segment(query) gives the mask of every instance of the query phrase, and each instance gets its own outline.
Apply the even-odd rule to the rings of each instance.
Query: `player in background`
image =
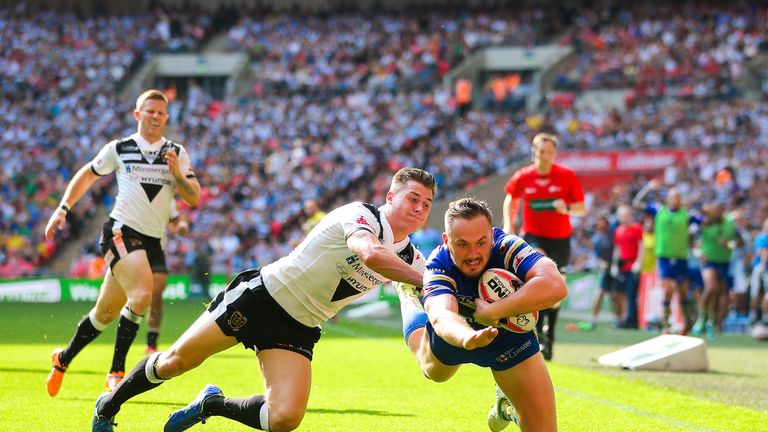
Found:
[[[752,245],[751,234],[749,228],[749,221],[741,210],[734,210],[729,215],[734,222],[736,231],[734,244],[729,265],[729,278],[731,282],[732,290],[731,304],[733,305],[738,317],[747,317],[749,309],[748,303],[749,281],[749,275],[751,267],[752,255]],[[725,315],[729,311],[725,311]]]
[[[611,270],[614,251],[614,235],[609,217],[602,215],[597,218],[594,235],[592,236],[593,250],[598,266],[600,273],[600,284],[599,289],[593,301],[591,319],[587,321],[579,323],[580,327],[586,330],[593,330],[597,324],[597,318],[602,307],[603,300],[607,294],[610,300],[611,309],[614,315],[614,325],[618,326],[623,315],[623,299],[619,292],[620,287],[616,275]]]
[[[725,215],[725,206],[720,203],[714,203],[704,208],[705,216],[701,225],[700,236],[702,276],[704,284],[704,289],[700,301],[698,318],[692,330],[692,334],[701,335],[705,333],[708,339],[713,339],[722,326],[722,303],[727,300],[727,281],[733,242],[735,238],[735,226],[732,220]]]
[[[505,186],[506,194],[503,207],[504,223],[504,231],[510,234],[515,234],[517,216],[521,199],[523,203],[522,225],[521,230],[523,239],[531,246],[539,249],[555,262],[564,278],[569,263],[571,250],[570,241],[573,229],[570,220],[571,216],[581,217],[586,214],[584,203],[584,192],[578,179],[573,171],[555,162],[558,144],[558,137],[540,132],[532,141],[532,155],[533,163],[516,171]],[[537,325],[537,332],[542,344],[542,352],[546,361],[552,358],[559,304],[555,304],[541,311]]]
[[[768,326],[768,316],[765,312],[768,308],[768,298],[765,294],[768,284],[768,272],[766,271],[768,260],[768,218],[763,221],[761,230],[755,237],[753,245],[754,250],[753,257],[750,296],[751,300],[750,311],[750,322],[754,325],[764,325]]]
[[[160,327],[163,319],[163,293],[167,285],[168,272],[153,272],[153,295],[149,314],[145,353],[150,354],[156,352],[159,338]],[[177,203],[172,204],[168,228],[171,233],[178,236],[186,236],[189,232],[190,225],[185,218],[183,218],[178,210]],[[164,254],[167,249],[167,235],[164,235],[161,240],[161,246]]]
[[[302,229],[305,235],[309,233],[322,219],[327,213],[321,210],[316,200],[312,199],[307,199],[303,204],[303,209],[306,219],[302,225]]]
[[[65,349],[56,348],[52,355],[52,369],[47,379],[47,391],[53,397],[59,392],[65,372],[76,355],[102,332],[108,324],[119,316],[119,320],[112,363],[105,385],[111,389],[123,379],[127,352],[138,332],[140,322],[152,299],[155,274],[167,273],[165,259],[160,243],[166,229],[175,192],[192,207],[200,200],[200,187],[192,169],[189,155],[183,146],[167,139],[163,135],[168,118],[168,101],[162,92],[148,89],[137,98],[134,114],[138,127],[137,133],[106,144],[92,161],[83,166],[70,181],[59,206],[51,216],[45,230],[45,238],[52,239],[56,230],[64,227],[67,213],[99,178],[115,171],[118,185],[118,192],[113,210],[103,228],[100,243],[106,262],[110,268],[105,275],[95,307],[79,323],[75,334]]]
[[[554,390],[534,332],[516,333],[497,326],[500,319],[544,309],[562,300],[567,295],[567,288],[555,264],[520,238],[493,227],[490,210],[485,202],[470,197],[451,202],[445,214],[444,243],[432,252],[427,261],[422,300],[417,288],[406,284],[395,284],[400,300],[404,336],[407,344],[416,357],[425,376],[437,382],[446,381],[456,373],[461,364],[472,363],[490,369],[497,384],[497,399],[488,416],[488,426],[493,431],[500,431],[513,421],[524,431],[554,431],[557,427]],[[489,268],[503,268],[512,272],[524,283],[523,287],[503,300],[490,304],[477,297],[479,277]]]
[[[621,205],[617,210],[617,216],[619,224],[614,231],[614,242],[615,246],[612,266],[612,273],[616,274],[624,295],[626,303],[623,321],[619,324],[619,328],[636,329],[638,325],[638,302],[639,274],[642,263],[643,228],[639,223],[635,222],[631,207],[627,205]]]
[[[141,360],[112,392],[102,394],[97,400],[91,430],[101,432],[113,430],[115,416],[126,401],[196,367],[209,357],[240,343],[256,352],[265,387],[265,394],[241,399],[227,398],[217,386],[207,385],[193,402],[170,416],[164,428],[166,432],[185,430],[211,416],[222,416],[260,430],[289,431],[299,426],[305,414],[310,391],[313,349],[321,334],[320,325],[356,299],[391,279],[415,285],[422,284],[425,259],[411,244],[408,235],[420,228],[429,216],[436,184],[432,174],[416,168],[403,168],[394,175],[384,205],[380,208],[356,201],[331,211],[290,254],[260,269],[250,269],[239,274],[213,301],[208,308],[166,352],[157,352]]]
[[[678,293],[684,324],[681,334],[687,334],[692,325],[691,318],[691,309],[692,303],[688,296],[689,278],[688,257],[691,244],[689,231],[692,225],[698,224],[701,220],[690,215],[687,208],[682,205],[682,197],[678,189],[670,188],[667,192],[665,204],[660,206],[649,202],[643,207],[643,202],[650,191],[659,191],[660,183],[654,179],[641,189],[632,200],[633,206],[637,208],[644,208],[646,212],[654,216],[655,255],[657,256],[657,268],[664,292],[663,304],[662,333],[670,333],[671,302],[674,292]]]

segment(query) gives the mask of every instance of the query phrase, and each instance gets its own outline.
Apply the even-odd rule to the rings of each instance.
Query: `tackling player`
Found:
[[[52,238],[56,229],[63,230],[69,210],[99,178],[116,171],[118,191],[114,207],[102,231],[100,246],[110,270],[106,272],[95,307],[79,323],[75,334],[65,349],[57,348],[52,352],[52,369],[47,379],[47,390],[50,396],[56,396],[61,387],[64,374],[73,358],[100,334],[110,322],[120,316],[111,368],[106,380],[106,386],[111,389],[123,379],[126,355],[137,334],[141,320],[152,299],[154,286],[161,284],[156,279],[167,273],[165,258],[160,242],[165,233],[176,191],[192,207],[200,200],[200,186],[193,172],[189,156],[184,147],[163,137],[168,117],[168,100],[162,92],[148,89],[137,98],[134,117],[138,124],[137,133],[111,142],[104,146],[95,158],[80,169],[70,181],[59,206],[50,217],[45,230],[46,239]]]
[[[444,243],[431,254],[427,261],[422,301],[415,287],[404,284],[395,284],[401,303],[404,336],[409,347],[415,355],[426,377],[437,382],[446,381],[454,375],[461,364],[472,363],[490,369],[497,384],[497,400],[488,417],[488,423],[491,431],[501,431],[512,421],[519,422],[522,431],[554,431],[557,427],[554,390],[534,332],[517,333],[490,325],[502,318],[529,313],[549,307],[565,298],[568,289],[555,264],[520,238],[493,227],[490,210],[485,202],[470,197],[451,202],[445,214]],[[503,268],[512,272],[525,283],[524,287],[500,301],[490,304],[478,298],[478,280],[487,268]]]
[[[256,352],[267,393],[242,399],[226,398],[217,386],[207,385],[192,403],[171,415],[165,426],[165,431],[183,431],[211,416],[223,416],[260,430],[288,431],[299,427],[305,413],[310,391],[312,350],[322,334],[319,325],[334,316],[340,309],[385,282],[392,280],[421,285],[425,258],[411,245],[408,235],[419,229],[428,217],[434,196],[435,178],[427,172],[416,168],[403,168],[393,177],[385,205],[379,208],[357,201],[332,210],[289,255],[260,269],[250,269],[239,274],[213,301],[206,312],[164,353],[157,352],[141,360],[112,393],[104,393],[97,399],[92,431],[112,431],[115,416],[126,401],[196,367],[209,357],[240,343]]]

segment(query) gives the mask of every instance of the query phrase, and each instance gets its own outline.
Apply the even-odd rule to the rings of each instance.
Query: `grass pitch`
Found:
[[[725,336],[708,343],[710,373],[635,372],[604,368],[593,360],[600,355],[652,337],[649,333],[600,328],[592,332],[569,333],[560,328],[553,362],[549,364],[557,398],[560,431],[767,431],[768,423],[768,344],[756,342],[745,336]],[[447,383],[433,383],[423,378],[412,355],[405,346],[396,323],[376,323],[344,320],[324,327],[323,337],[315,349],[312,390],[307,413],[299,431],[486,431],[485,419],[495,391],[489,371],[467,364]],[[82,315],[90,309],[91,303],[59,304],[0,304],[0,432],[54,430],[60,432],[89,430],[94,400],[104,389],[104,378],[109,368],[114,337],[114,323],[73,361],[59,396],[50,399],[45,390],[45,379],[50,368],[50,353],[54,347],[66,345]],[[117,432],[161,430],[168,414],[188,403],[207,382],[218,384],[228,396],[244,397],[264,391],[255,354],[238,346],[213,357],[198,368],[128,402],[117,417]],[[203,311],[202,303],[184,302],[166,305],[166,314],[160,346],[165,348]],[[226,419],[212,418],[205,424],[192,428],[203,432],[251,430]],[[143,355],[144,326],[128,358],[128,365],[134,365]]]

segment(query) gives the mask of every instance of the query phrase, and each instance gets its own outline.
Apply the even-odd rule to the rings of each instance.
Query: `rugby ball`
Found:
[[[523,282],[511,272],[507,270],[499,268],[490,268],[481,275],[478,285],[478,297],[487,302],[492,303],[506,297],[519,289],[523,286]],[[517,333],[524,333],[534,329],[538,318],[538,311],[534,312],[510,317],[499,320],[499,327]]]

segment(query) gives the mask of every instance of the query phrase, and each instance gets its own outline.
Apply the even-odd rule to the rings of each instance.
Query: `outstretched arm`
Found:
[[[453,346],[461,347],[468,350],[484,347],[491,343],[498,333],[498,329],[489,326],[479,330],[472,329],[463,317],[458,314],[458,304],[456,298],[451,295],[437,295],[426,300],[425,309],[432,325],[437,335]]]
[[[644,204],[645,198],[650,191],[654,190],[658,190],[660,183],[655,179],[653,179],[640,189],[632,200],[632,206],[636,208],[644,208]]]
[[[422,278],[422,273],[409,265],[393,252],[388,249],[381,244],[376,236],[369,231],[363,230],[358,230],[347,239],[347,246],[362,260],[365,265],[388,279],[394,281],[403,282],[417,287],[421,287],[423,283]]]
[[[70,181],[59,205],[50,217],[45,230],[45,239],[52,239],[56,229],[61,230],[64,226],[67,213],[74,205],[100,177],[93,172],[91,168],[91,162],[81,168],[73,177]]]

